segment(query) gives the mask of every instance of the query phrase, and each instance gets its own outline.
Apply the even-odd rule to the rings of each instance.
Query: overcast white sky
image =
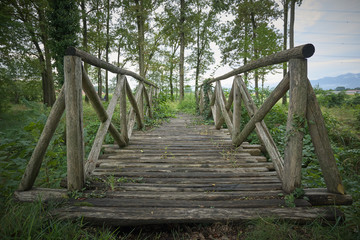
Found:
[[[314,80],[325,77],[332,77],[347,73],[360,73],[360,0],[303,0],[303,4],[300,7],[296,6],[295,27],[295,46],[307,43],[312,43],[315,47],[315,55],[308,60],[308,75],[310,80]],[[274,86],[275,83],[281,80],[282,74],[272,76],[268,76],[265,85]],[[215,76],[220,76],[231,68],[223,66],[215,74]],[[231,87],[231,79],[223,81],[223,87]],[[279,20],[275,25],[282,31],[283,25],[283,21]]]

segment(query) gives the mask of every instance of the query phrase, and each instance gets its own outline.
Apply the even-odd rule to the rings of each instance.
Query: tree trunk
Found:
[[[100,98],[101,100],[102,98],[102,78],[101,69],[99,66],[98,71],[98,95]],[[98,59],[101,59],[101,49],[99,45],[98,48]]]
[[[145,71],[144,46],[145,42],[144,31],[145,19],[143,15],[144,14],[143,7],[143,0],[135,0],[137,12],[136,19],[137,17],[138,37],[138,44],[139,64],[139,72],[141,77],[145,77]]]
[[[284,28],[283,45],[283,50],[285,50],[287,49],[288,31],[288,14],[289,0],[283,0],[284,8]],[[287,73],[287,62],[284,62],[283,65],[283,76],[284,78]],[[287,95],[286,93],[282,99],[282,104],[287,104]]]
[[[180,97],[180,101],[184,99],[184,62],[185,42],[185,30],[184,26],[185,20],[185,0],[181,0],[180,3],[180,56],[179,73],[179,77]]]
[[[257,38],[256,34],[256,30],[257,28],[255,20],[254,13],[251,13],[251,19],[253,34],[252,38],[253,36],[252,42],[254,43],[254,47],[253,52],[254,50],[254,56],[255,60],[258,59],[258,50],[255,46],[256,38]],[[259,74],[257,69],[255,69],[255,74],[254,78],[255,84],[255,91],[256,99],[259,100],[259,83],[258,85],[259,79]]]
[[[294,31],[295,15],[295,6],[296,0],[291,0],[290,11],[290,48],[293,48],[294,46]]]
[[[107,11],[106,28],[106,62],[109,62],[109,55],[110,39],[109,32],[110,24],[109,26],[110,16],[110,0],[107,0]],[[109,101],[109,97],[108,80],[109,82],[108,75],[108,70],[106,70],[105,86],[106,90],[105,97],[106,101]]]
[[[52,72],[51,57],[48,44],[48,38],[47,25],[46,27],[47,22],[44,16],[45,13],[44,13],[42,9],[38,8],[38,14],[41,37],[42,43],[43,43],[44,51],[45,56],[42,56],[40,62],[42,62],[43,69],[42,70],[42,77],[43,83],[42,81],[43,91],[43,101],[45,105],[49,106],[53,106],[55,99],[56,101],[54,84]],[[38,52],[40,53],[41,51],[39,47],[38,48]]]

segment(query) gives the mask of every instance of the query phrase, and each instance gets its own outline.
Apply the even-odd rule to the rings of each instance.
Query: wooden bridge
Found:
[[[121,69],[74,48],[69,48],[65,57],[65,85],[52,109],[43,132],[35,149],[15,196],[22,201],[34,201],[40,197],[45,201],[49,199],[67,199],[69,194],[73,197],[53,213],[62,218],[74,218],[83,217],[85,221],[100,224],[104,223],[121,226],[152,224],[227,221],[237,221],[262,217],[272,217],[302,221],[318,219],[335,220],[342,215],[333,205],[351,204],[351,197],[345,194],[316,97],[307,78],[307,58],[314,54],[314,45],[307,44],[254,61],[229,73],[206,82],[201,88],[200,111],[208,113],[214,117],[215,126],[203,125],[198,117],[180,114],[168,123],[148,131],[133,131],[135,121],[138,129],[143,129],[145,113],[152,117],[152,100],[157,94],[157,87],[135,73]],[[48,145],[66,106],[67,132],[67,189],[42,189],[32,188]],[[305,198],[290,202],[297,207],[287,207],[284,196],[301,186],[302,139],[306,120],[322,170],[327,189],[305,189]],[[255,106],[247,89],[239,74],[261,67],[280,63],[289,61],[289,72],[259,109]],[[290,88],[290,98],[285,153],[283,158],[279,152],[263,120],[272,107]],[[117,86],[107,110],[104,109],[82,65],[81,60],[118,74]],[[85,164],[82,121],[82,88],[89,98],[99,117],[101,123],[88,159]],[[235,76],[228,101],[223,95],[220,80]],[[121,116],[120,133],[111,121],[115,106],[119,101]],[[251,120],[240,130],[241,103],[245,106]],[[135,97],[124,75],[131,76],[140,81]],[[261,145],[252,145],[244,141],[253,130],[257,132]],[[109,131],[115,140],[116,145],[103,145],[105,134]],[[267,151],[271,161],[262,155]],[[217,82],[213,91],[211,86],[212,82]],[[228,129],[220,129],[225,122]],[[132,105],[127,112],[127,102]],[[333,207],[315,207],[329,205]]]

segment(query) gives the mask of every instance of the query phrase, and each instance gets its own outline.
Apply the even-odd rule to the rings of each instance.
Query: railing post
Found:
[[[67,156],[67,182],[68,190],[81,190],[84,186],[84,152],[83,129],[82,99],[82,75],[81,58],[76,56],[64,56],[64,68],[65,90],[66,123],[66,134]]]
[[[127,144],[129,141],[128,135],[128,131],[127,124],[128,124],[127,117],[126,90],[126,84],[127,80],[128,79],[119,77],[118,80],[122,82],[120,84],[121,88],[119,100],[120,104],[120,123],[121,135],[122,137],[125,141]]]
[[[234,83],[233,86],[233,131],[232,136],[235,136],[240,133],[241,119],[241,108],[242,110],[241,103],[241,94],[240,89],[238,85],[235,81],[236,81],[236,77],[234,80],[235,85]]]
[[[307,80],[307,59],[290,59],[289,64],[290,79],[289,102],[289,107],[286,134],[287,139],[284,154],[284,169],[283,190],[288,193],[294,191],[296,188],[301,186],[301,176],[302,154],[303,147],[304,127],[306,120],[307,98],[307,89],[308,85]]]

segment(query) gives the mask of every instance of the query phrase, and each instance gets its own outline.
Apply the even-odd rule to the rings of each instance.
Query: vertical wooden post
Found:
[[[144,91],[145,87],[143,83],[142,82],[138,83],[142,85],[142,88],[138,88],[138,91],[141,91],[140,94],[139,100],[137,100],[141,120],[144,124]],[[138,128],[141,129],[141,127]]]
[[[120,121],[121,135],[127,144],[129,140],[128,136],[128,133],[127,122],[128,124],[127,117],[126,90],[126,83],[127,79],[119,76],[118,79],[119,82],[120,80],[120,85],[121,87],[119,100],[120,102]]]
[[[235,136],[240,133],[241,121],[241,94],[240,89],[238,85],[235,81],[236,81],[236,77],[235,76],[233,87],[233,112],[233,132],[232,136]]]
[[[302,154],[303,146],[304,126],[306,119],[307,97],[307,59],[292,59],[289,61],[290,81],[290,90],[289,107],[287,123],[286,137],[287,139],[284,154],[284,169],[283,190],[288,193],[294,191],[296,188],[301,186],[301,176]]]
[[[83,129],[82,102],[82,77],[81,58],[74,56],[65,56],[64,61],[65,94],[66,118],[66,124],[67,164],[67,182],[68,190],[81,190],[84,185],[84,152]]]

